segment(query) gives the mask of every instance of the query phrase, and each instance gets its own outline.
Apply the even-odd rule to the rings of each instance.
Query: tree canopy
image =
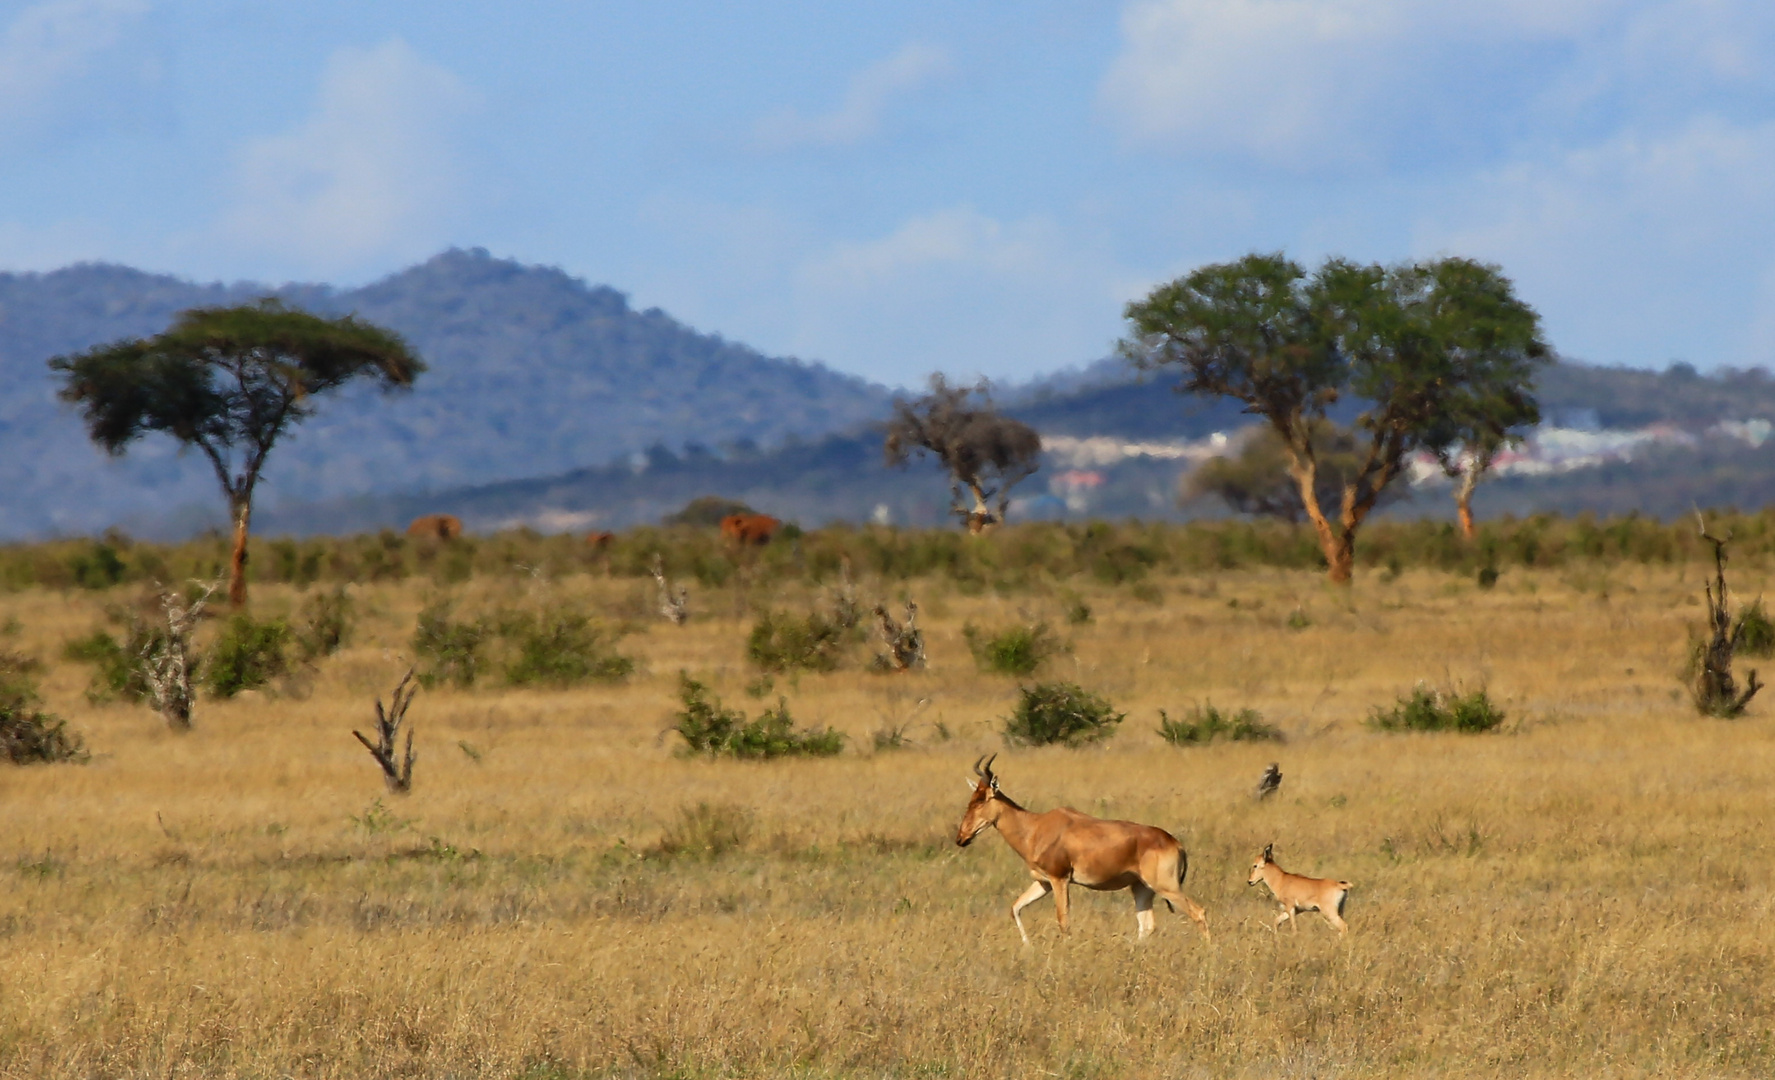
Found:
[[[1234,398],[1265,419],[1282,442],[1305,514],[1315,529],[1334,581],[1349,581],[1357,531],[1411,454],[1425,450],[1445,463],[1465,445],[1478,446],[1539,420],[1531,385],[1536,368],[1551,358],[1534,311],[1515,296],[1513,286],[1497,267],[1455,257],[1386,267],[1330,258],[1311,274],[1278,252],[1204,267],[1160,287],[1125,310],[1132,329],[1121,351],[1141,367],[1179,367],[1183,392]],[[1343,483],[1331,514],[1321,503],[1316,430],[1326,422],[1326,408],[1347,394],[1364,405],[1348,431],[1356,440],[1356,467]]]
[[[245,602],[247,541],[253,493],[268,454],[284,430],[312,415],[318,397],[356,379],[369,379],[386,390],[409,386],[425,366],[397,334],[349,316],[330,319],[286,307],[272,298],[253,304],[185,311],[159,336],[124,341],[49,360],[49,367],[61,377],[60,398],[79,408],[92,440],[112,455],[122,455],[134,440],[151,433],[163,433],[200,450],[210,462],[228,501],[235,531],[229,597],[237,605]]]
[[[889,465],[905,465],[912,455],[933,454],[952,477],[952,510],[971,532],[978,533],[1003,522],[1011,487],[1038,469],[1042,443],[1039,434],[1030,426],[996,411],[985,383],[972,387],[950,385],[941,374],[933,374],[928,394],[912,401],[896,400],[883,448]]]

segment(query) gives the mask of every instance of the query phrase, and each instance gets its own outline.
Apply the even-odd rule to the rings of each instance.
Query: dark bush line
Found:
[[[447,585],[473,577],[592,572],[632,578],[648,578],[655,553],[663,555],[671,576],[692,575],[707,589],[734,579],[737,557],[749,563],[745,582],[836,581],[847,558],[856,573],[891,580],[941,576],[965,588],[1012,589],[1055,579],[1082,578],[1137,587],[1152,574],[1260,567],[1318,570],[1322,561],[1308,528],[1268,521],[1226,521],[1180,525],[1134,522],[1036,523],[1007,526],[986,537],[968,537],[957,530],[838,525],[786,537],[736,556],[712,529],[648,527],[621,533],[607,549],[592,548],[577,534],[543,536],[524,529],[442,543],[386,532],[334,538],[269,538],[256,551],[251,577],[257,583],[323,584],[420,578]],[[1358,566],[1389,570],[1428,568],[1469,576],[1518,568],[1556,568],[1579,562],[1667,564],[1705,559],[1708,555],[1692,524],[1629,516],[1611,519],[1542,515],[1486,522],[1474,543],[1464,542],[1451,522],[1378,520],[1365,529],[1357,554]],[[178,544],[150,544],[112,533],[103,538],[0,546],[0,592],[27,588],[98,589],[144,581],[214,580],[226,566],[226,538],[214,535]],[[1708,519],[1734,536],[1734,557],[1748,563],[1775,557],[1775,508],[1757,513],[1715,515]]]

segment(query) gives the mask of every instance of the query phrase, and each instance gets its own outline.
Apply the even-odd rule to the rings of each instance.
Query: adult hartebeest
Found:
[[[431,514],[415,518],[406,530],[409,537],[447,541],[459,538],[463,531],[462,522],[456,516],[448,514]]]
[[[1152,902],[1156,893],[1175,911],[1179,906],[1209,936],[1204,909],[1181,892],[1188,858],[1177,840],[1164,830],[1138,823],[1098,819],[1065,807],[1041,813],[1029,812],[1003,793],[992,770],[993,757],[975,761],[972,797],[958,829],[956,844],[965,847],[986,828],[995,826],[1012,849],[1024,860],[1035,883],[1012,903],[1012,916],[1025,943],[1030,942],[1019,915],[1022,909],[1052,891],[1061,931],[1068,930],[1069,886],[1074,883],[1099,891],[1132,890],[1140,939],[1153,931]]]
[[[781,521],[768,515],[756,513],[735,513],[722,518],[718,526],[723,539],[739,546],[757,546],[769,543],[781,526]]]
[[[1261,881],[1267,886],[1282,908],[1272,929],[1277,929],[1285,920],[1299,930],[1294,918],[1299,911],[1317,910],[1342,935],[1348,927],[1342,917],[1343,908],[1352,885],[1350,881],[1312,878],[1286,872],[1273,861],[1273,843],[1266,846],[1253,866],[1247,884],[1253,887]]]

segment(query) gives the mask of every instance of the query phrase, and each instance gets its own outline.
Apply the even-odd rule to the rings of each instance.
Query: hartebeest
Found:
[[[1156,893],[1175,911],[1179,905],[1208,938],[1209,933],[1204,910],[1180,891],[1187,871],[1187,856],[1176,838],[1156,827],[1125,821],[1100,820],[1066,807],[1039,813],[1029,812],[1003,793],[991,768],[994,757],[975,761],[972,796],[958,830],[956,844],[965,847],[986,828],[995,826],[1012,849],[1024,860],[1034,882],[1012,905],[1011,913],[1025,944],[1030,941],[1019,916],[1022,909],[1052,891],[1061,931],[1068,930],[1069,886],[1074,883],[1099,891],[1132,890],[1140,939],[1153,932],[1152,903]]]
[[[1294,919],[1297,912],[1316,910],[1342,935],[1348,926],[1342,917],[1343,908],[1352,885],[1350,881],[1312,878],[1286,872],[1273,861],[1273,844],[1269,844],[1253,865],[1247,884],[1253,887],[1261,881],[1267,886],[1282,908],[1272,929],[1277,929],[1286,920],[1298,930]]]

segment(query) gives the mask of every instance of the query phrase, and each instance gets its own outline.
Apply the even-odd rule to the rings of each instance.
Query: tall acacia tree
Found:
[[[1041,451],[1040,435],[1032,428],[995,410],[984,382],[977,387],[953,386],[940,373],[930,376],[930,392],[914,401],[896,400],[894,417],[888,423],[884,449],[889,465],[904,466],[912,455],[933,454],[952,478],[952,510],[971,534],[982,533],[1004,521],[1011,487],[1037,470]]]
[[[1520,300],[1498,268],[1458,257],[1384,268],[1331,258],[1310,276],[1300,265],[1279,254],[1253,254],[1232,263],[1209,265],[1160,287],[1125,310],[1133,332],[1121,343],[1123,354],[1142,367],[1178,366],[1183,372],[1182,392],[1232,397],[1265,419],[1282,441],[1304,511],[1318,538],[1332,582],[1350,582],[1358,530],[1413,453],[1427,450],[1446,464],[1463,444],[1471,445],[1539,420],[1531,386],[1536,367],[1551,359],[1535,312]],[[1326,422],[1327,408],[1347,393],[1365,405],[1348,431],[1355,440],[1356,468],[1345,476],[1336,507],[1322,506],[1314,432]]]
[[[165,332],[150,338],[128,340],[49,360],[49,367],[62,379],[59,398],[79,408],[92,439],[112,456],[121,456],[133,440],[158,431],[201,450],[211,464],[228,502],[233,531],[228,598],[235,607],[245,604],[248,539],[253,496],[269,452],[286,429],[312,415],[317,397],[356,379],[371,379],[387,390],[408,387],[425,366],[398,334],[348,316],[331,319],[292,309],[270,298],[249,305],[186,310]]]

